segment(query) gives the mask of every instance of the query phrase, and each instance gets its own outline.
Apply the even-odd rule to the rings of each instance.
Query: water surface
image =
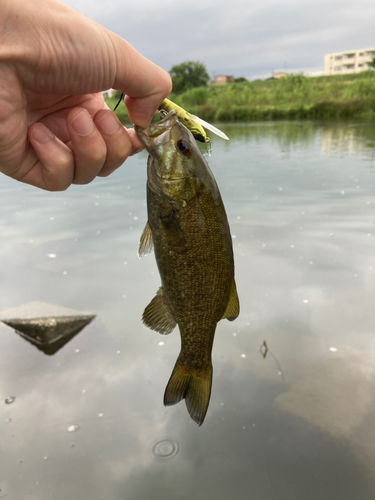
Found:
[[[98,317],[53,356],[46,355],[0,322],[0,498],[44,500],[196,499],[211,500],[325,500],[369,500],[375,497],[375,176],[375,126],[370,124],[326,124],[287,122],[221,126],[232,141],[213,140],[213,153],[209,161],[224,199],[233,237],[241,314],[234,324],[224,320],[218,324],[213,354],[214,380],[211,402],[204,424],[200,429],[191,421],[183,403],[171,408],[162,407],[163,392],[178,354],[180,342],[178,330],[165,337],[141,327],[140,316],[160,284],[153,255],[138,260],[137,244],[146,221],[145,187],[146,177],[146,153],[130,158],[115,174],[85,186],[74,186],[64,193],[49,193],[0,177],[0,311],[35,301],[91,312]],[[269,350],[265,359],[259,349],[265,340]]]

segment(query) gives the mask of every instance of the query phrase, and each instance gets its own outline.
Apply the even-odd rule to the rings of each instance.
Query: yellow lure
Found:
[[[174,110],[179,121],[190,131],[197,141],[205,143],[210,143],[210,139],[207,135],[204,128],[211,131],[218,136],[228,141],[229,139],[226,134],[209,123],[198,117],[189,113],[181,107],[174,103],[168,99],[164,99],[158,108],[161,112],[163,111],[167,113]],[[122,93],[113,111],[115,111],[125,95]]]
[[[158,109],[160,110],[164,110],[168,112],[175,109],[177,117],[182,124],[187,128],[188,128],[197,141],[205,143],[211,142],[209,138],[206,134],[204,128],[195,120],[192,117],[188,112],[179,106],[168,99],[164,99],[160,105]]]

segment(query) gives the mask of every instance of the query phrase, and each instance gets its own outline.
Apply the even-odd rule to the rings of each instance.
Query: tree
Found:
[[[373,69],[375,69],[375,55],[374,55],[372,60],[369,64],[369,68],[370,67]]]
[[[173,87],[173,91],[176,93],[180,93],[185,91],[191,88],[205,86],[207,85],[210,78],[207,72],[204,64],[197,61],[185,61],[185,62],[175,65],[171,68],[169,72],[172,79]]]
[[[247,82],[248,80],[244,77],[238,77],[234,79],[234,82],[237,83]]]

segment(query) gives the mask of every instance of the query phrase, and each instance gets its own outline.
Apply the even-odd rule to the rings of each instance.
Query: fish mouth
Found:
[[[146,136],[149,138],[153,138],[157,137],[162,134],[168,129],[170,129],[177,120],[176,111],[172,110],[164,116],[158,121],[149,125],[147,128],[143,128],[137,125],[133,125],[135,131],[137,135],[141,138]]]
[[[177,114],[175,110],[172,110],[165,115],[157,122],[155,123],[158,124],[158,125],[164,123],[164,122],[170,120],[168,119]]]
[[[157,122],[150,124],[146,129],[134,124],[134,129],[137,136],[145,146],[148,152],[152,156],[158,156],[158,150],[170,140],[170,135],[172,129],[178,121],[175,110],[172,110]]]

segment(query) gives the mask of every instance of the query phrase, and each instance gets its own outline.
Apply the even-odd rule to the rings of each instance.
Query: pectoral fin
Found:
[[[146,307],[142,316],[142,321],[145,326],[160,333],[164,335],[171,333],[177,324],[173,317],[170,309],[166,301],[164,296],[163,289],[160,287],[155,296],[151,301],[147,307]]]
[[[223,319],[227,319],[230,321],[232,321],[238,317],[240,309],[238,296],[237,293],[235,280],[233,279],[228,303],[224,314],[222,318]]]
[[[178,242],[185,242],[185,236],[182,228],[174,210],[170,210],[168,214],[161,217],[161,221],[164,227],[168,232],[168,234],[174,238],[178,238]]]
[[[138,254],[139,258],[140,258],[150,253],[153,249],[153,242],[151,228],[149,224],[149,222],[147,222],[142,234],[141,237],[138,250]]]

